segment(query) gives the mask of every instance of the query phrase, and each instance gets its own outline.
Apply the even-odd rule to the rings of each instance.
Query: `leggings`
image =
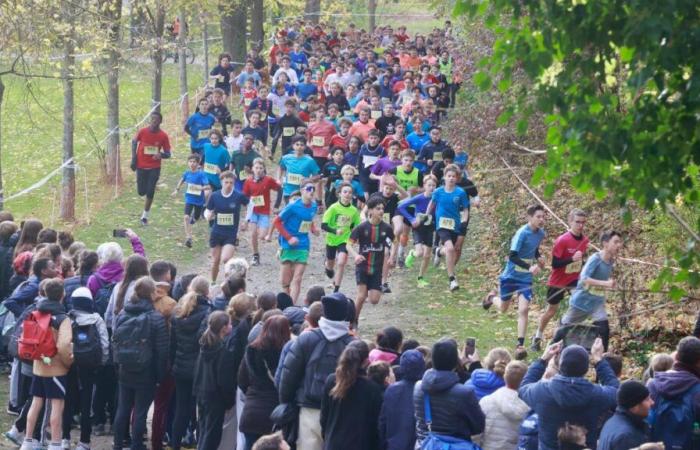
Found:
[[[124,441],[130,416],[132,417],[131,450],[146,450],[143,440],[146,430],[146,420],[149,407],[153,401],[155,389],[155,385],[147,387],[133,388],[120,383],[119,386],[119,395],[117,413],[114,422],[114,450],[121,450],[124,446]]]

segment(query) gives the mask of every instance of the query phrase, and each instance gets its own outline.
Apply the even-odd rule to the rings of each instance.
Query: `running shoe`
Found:
[[[482,302],[482,305],[485,310],[487,310],[493,305],[493,301],[492,298],[496,296],[496,292],[494,291],[490,291]]]
[[[450,291],[455,291],[459,289],[459,285],[456,279],[454,279],[450,281]]]
[[[429,284],[425,279],[421,278],[419,278],[417,282],[417,286],[420,288],[424,288],[428,286],[429,286]]]
[[[514,355],[515,360],[524,360],[526,359],[528,355],[527,351],[524,346],[518,345],[515,350]]]
[[[76,449],[74,450],[91,450],[89,444],[88,444],[81,442],[76,446]]]
[[[252,260],[252,265],[255,266],[259,266],[260,264],[260,257],[258,254],[254,254]]]
[[[141,225],[146,226],[148,225],[148,218],[144,217],[141,217],[140,221]]]
[[[188,248],[192,248],[192,238],[187,238],[185,242],[185,246]]]
[[[415,257],[414,250],[410,250],[408,254],[405,259],[405,267],[410,268],[414,265],[415,259]]]
[[[435,267],[438,267],[440,264],[440,255],[439,250],[440,252],[440,247],[437,247],[433,249],[433,263]]]
[[[384,282],[381,287],[382,293],[387,294],[388,294],[392,292],[389,286],[388,282]]]
[[[325,273],[327,277],[327,278],[332,279],[334,278],[335,273],[334,269],[325,268]]]
[[[11,429],[8,431],[4,433],[5,439],[6,438],[15,444],[15,445],[20,446],[22,445],[24,438],[24,433],[19,432],[15,426],[13,425]]]
[[[106,435],[105,426],[104,424],[97,424],[93,426],[92,430],[94,435],[97,436],[102,436]]]
[[[62,439],[61,445],[61,449],[64,450],[70,450],[71,446],[70,441],[69,439]]]
[[[14,408],[8,403],[7,409],[6,410],[7,414],[14,416],[18,416],[21,412],[21,408]]]
[[[534,336],[532,338],[532,342],[530,346],[530,350],[536,352],[540,352],[541,350],[541,346],[542,340],[540,337]]]

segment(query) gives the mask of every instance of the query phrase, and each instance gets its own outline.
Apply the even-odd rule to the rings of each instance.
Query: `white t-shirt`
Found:
[[[228,150],[231,155],[235,152],[240,151],[241,145],[244,137],[242,133],[239,136],[235,137],[231,135],[225,136],[224,142]]]

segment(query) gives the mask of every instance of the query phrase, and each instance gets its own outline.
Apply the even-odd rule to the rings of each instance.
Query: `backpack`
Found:
[[[126,319],[115,329],[112,338],[113,355],[115,363],[121,365],[125,370],[134,371],[143,370],[146,365],[150,364],[153,358],[153,352],[151,338],[151,327],[149,313],[143,313],[138,315],[132,315],[128,314]]]
[[[96,323],[85,325],[79,325],[77,321],[77,316],[73,311],[69,314],[72,324],[73,347],[74,363],[80,367],[89,368],[96,368],[101,366],[103,357],[100,334]]]
[[[700,383],[696,383],[693,387],[689,389],[682,395],[670,398],[660,395],[659,396],[656,403],[650,413],[649,420],[651,427],[652,440],[655,442],[663,441],[666,450],[691,450],[691,441],[695,419],[695,414],[693,406],[693,400],[696,395],[700,394]]]
[[[328,341],[319,328],[312,331],[320,336],[321,340],[316,344],[308,361],[305,370],[307,374],[311,374],[310,385],[306,391],[306,396],[310,401],[320,403],[323,397],[325,383],[329,375],[335,371],[339,357],[345,348],[353,339],[350,335],[346,335],[339,339],[334,341]]]
[[[116,283],[106,283],[101,285],[96,294],[94,298],[94,309],[103,319]]]
[[[58,349],[51,325],[51,321],[52,317],[51,313],[35,310],[29,314],[23,322],[21,335],[18,341],[18,355],[20,359],[29,360],[41,360],[45,357],[51,358],[57,354]]]

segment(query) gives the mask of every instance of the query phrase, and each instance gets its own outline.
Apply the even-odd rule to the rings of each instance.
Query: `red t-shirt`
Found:
[[[337,148],[337,147],[341,148],[345,151],[349,150],[348,149],[348,142],[351,136],[349,133],[344,137],[339,134],[335,134],[330,141],[330,149]]]
[[[553,256],[561,259],[570,258],[578,251],[585,253],[589,243],[588,237],[583,236],[578,240],[569,230],[556,239],[552,252]],[[563,267],[553,268],[547,283],[547,286],[564,287],[578,280],[580,272],[582,268],[583,260],[582,261],[571,263]]]
[[[385,149],[388,149],[390,143],[395,140],[398,140],[400,143],[401,150],[409,149],[409,145],[405,138],[398,139],[393,135],[388,135],[382,140],[380,145]]]
[[[146,169],[160,168],[162,159],[154,159],[153,155],[162,151],[170,152],[171,148],[168,135],[161,129],[154,133],[150,129],[150,127],[146,127],[139,130],[135,138],[138,143],[137,148],[137,168]]]
[[[243,194],[249,198],[251,203],[254,205],[253,211],[255,214],[270,215],[271,208],[270,192],[281,188],[281,185],[273,178],[267,175],[255,182],[252,177],[247,178],[243,186]]]
[[[307,133],[308,146],[312,149],[314,157],[328,157],[329,153],[329,146],[331,139],[336,133],[335,125],[329,121],[323,120],[320,122],[315,122],[309,125]]]

